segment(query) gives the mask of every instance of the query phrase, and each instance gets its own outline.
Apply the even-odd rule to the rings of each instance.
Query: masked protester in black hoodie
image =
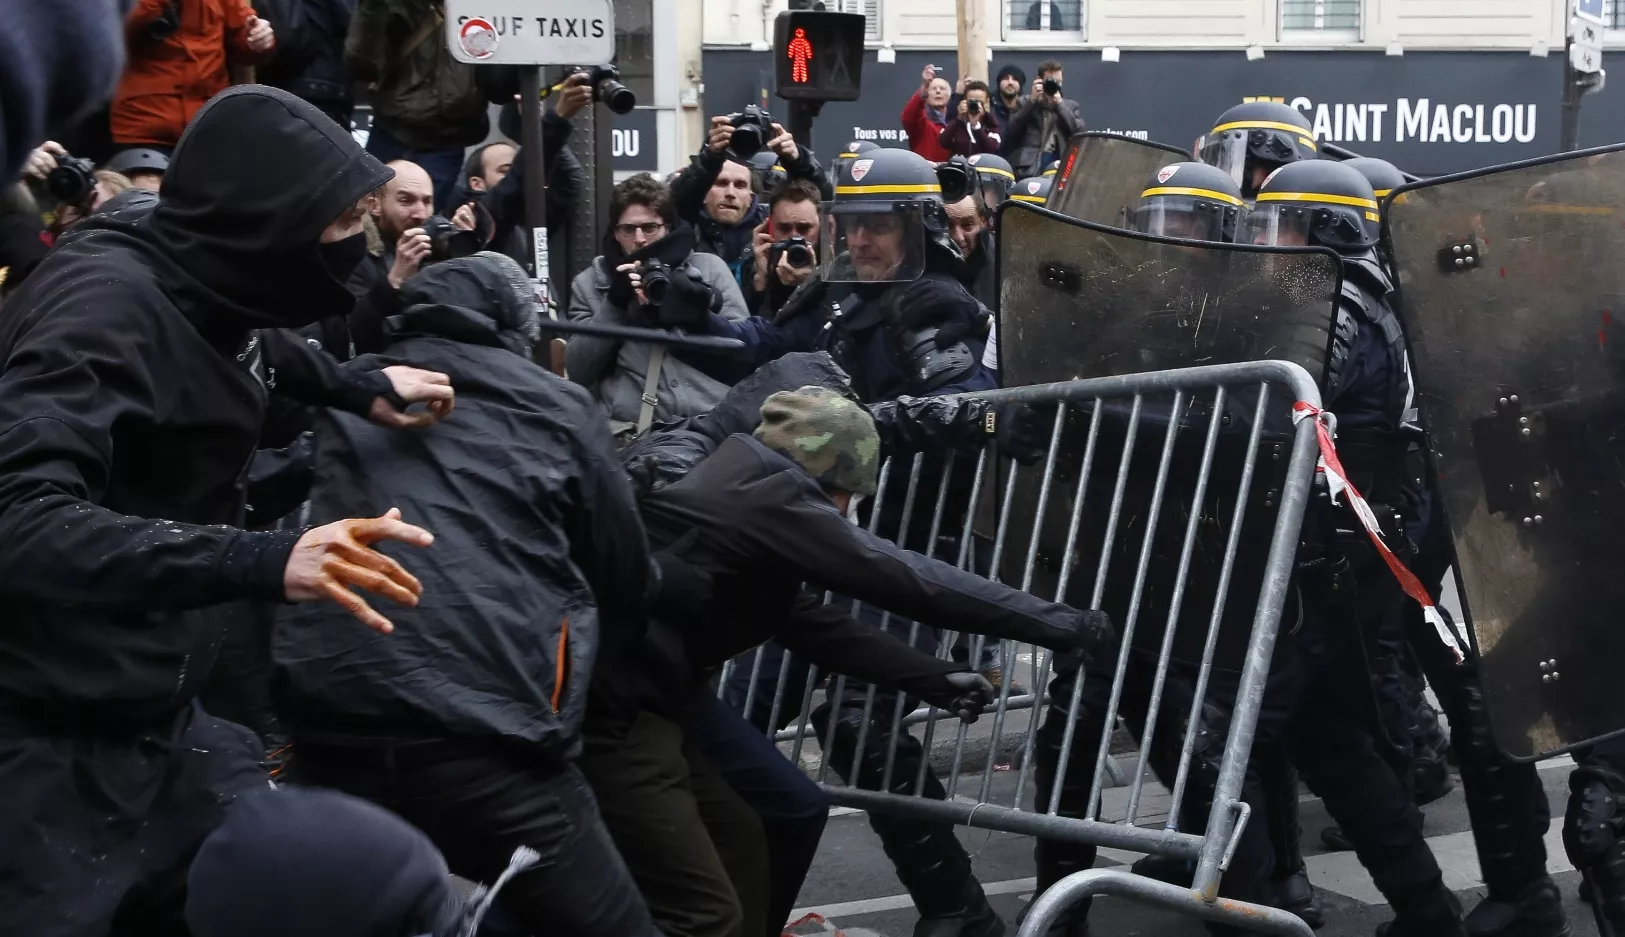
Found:
[[[361,247],[357,202],[388,178],[388,172],[312,106],[282,91],[247,85],[221,93],[200,112],[178,144],[160,203],[152,212],[89,217],[67,235],[0,315],[0,608],[0,802],[0,901],[9,930],[25,934],[183,933],[178,902],[186,862],[237,790],[265,786],[257,740],[245,729],[206,716],[193,701],[232,617],[220,603],[335,600],[380,630],[390,624],[344,586],[360,583],[406,605],[415,602],[421,586],[369,543],[386,537],[426,546],[431,535],[392,516],[300,531],[244,532],[242,478],[254,452],[270,392],[367,414],[395,426],[415,421],[385,401],[433,400],[443,413],[452,401],[444,377],[410,369],[346,378],[331,361],[281,330],[345,312],[352,301],[342,282]]]

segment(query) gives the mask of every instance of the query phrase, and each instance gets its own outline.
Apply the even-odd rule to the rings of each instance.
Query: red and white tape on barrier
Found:
[[[1440,639],[1452,650],[1458,664],[1464,660],[1460,644],[1454,631],[1418,579],[1394,553],[1384,541],[1376,516],[1365,499],[1353,485],[1340,461],[1320,408],[1299,400],[1293,406],[1295,423],[1307,418],[1314,419],[1320,455],[1317,471],[1326,474],[1332,502],[1337,503],[1340,495],[1347,493],[1350,506],[1360,521],[1369,538],[1404,591],[1422,607],[1425,618],[1434,628]]]

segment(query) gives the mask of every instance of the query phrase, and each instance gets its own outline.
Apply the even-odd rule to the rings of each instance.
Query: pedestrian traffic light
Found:
[[[859,99],[866,23],[864,14],[803,10],[779,13],[776,19],[774,51],[777,97],[788,100],[827,101],[847,101]]]

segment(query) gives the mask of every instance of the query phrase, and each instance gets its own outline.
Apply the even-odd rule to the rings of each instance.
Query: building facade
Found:
[[[1113,130],[1187,147],[1225,107],[1257,96],[1279,99],[1303,110],[1322,137],[1424,174],[1451,172],[1554,152],[1558,146],[1567,4],[1564,0],[976,0],[989,27],[990,60],[977,78],[989,78],[1003,63],[1017,64],[1032,78],[1038,62],[1052,57],[1066,65],[1066,95],[1077,100],[1091,129]],[[675,169],[702,142],[706,118],[758,102],[779,115],[785,104],[771,96],[771,24],[786,0],[662,0],[673,23],[668,37],[655,22],[655,99],[675,104],[671,122],[661,126],[660,169]],[[826,105],[814,129],[815,149],[827,154],[855,137],[901,146],[899,112],[926,64],[942,65],[950,77],[957,75],[957,0],[826,0],[828,7],[867,14],[869,36],[861,101]],[[1581,121],[1583,146],[1625,140],[1624,92],[1607,88],[1585,99]],[[1625,69],[1625,0],[1609,0],[1610,40],[1619,46],[1618,66]],[[658,61],[663,42],[676,60],[669,68]]]

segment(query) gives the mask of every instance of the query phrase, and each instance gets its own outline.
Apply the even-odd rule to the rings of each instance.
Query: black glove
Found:
[[[711,287],[686,272],[676,272],[671,275],[665,295],[655,309],[655,317],[659,326],[669,328],[678,327],[691,329],[704,326],[719,297]]]
[[[939,690],[922,695],[922,699],[929,704],[955,715],[966,723],[973,723],[997,697],[992,683],[973,671],[944,674],[942,686]]]
[[[923,276],[904,287],[898,303],[900,329],[906,332],[931,327],[938,328],[934,342],[939,350],[950,347],[975,334],[981,311],[981,305],[956,281],[934,276]]]
[[[1054,417],[1026,404],[1018,403],[1004,403],[988,410],[985,417],[984,430],[993,437],[1001,456],[1015,459],[1020,465],[1034,465],[1047,454]]]
[[[1111,647],[1116,640],[1116,632],[1108,614],[1100,610],[1075,610],[1076,618],[1069,624],[1070,638],[1068,648],[1054,648],[1061,651],[1076,649],[1091,655],[1101,649]]]
[[[651,613],[667,617],[690,618],[703,615],[711,605],[714,595],[714,583],[707,573],[684,559],[675,549],[651,553],[651,564],[658,569],[657,586],[651,598]]]

